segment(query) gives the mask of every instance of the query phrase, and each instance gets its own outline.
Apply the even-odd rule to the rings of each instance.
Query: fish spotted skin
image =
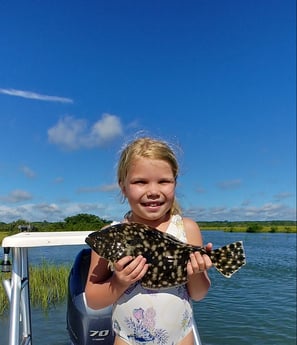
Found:
[[[112,263],[114,263],[125,256],[131,256],[134,258],[140,255],[146,258],[149,268],[145,275],[141,281],[143,287],[149,289],[154,289],[169,288],[187,283],[187,265],[190,254],[197,251],[210,257],[215,268],[226,277],[229,278],[246,263],[244,250],[242,241],[238,241],[217,249],[210,251],[206,251],[204,247],[190,245],[180,241],[173,236],[146,225],[137,223],[119,223],[91,233],[86,239],[86,243],[100,256]]]

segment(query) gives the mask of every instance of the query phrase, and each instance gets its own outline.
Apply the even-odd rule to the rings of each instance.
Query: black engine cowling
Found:
[[[69,275],[68,282],[67,320],[67,327],[69,335],[73,345],[92,345],[100,343],[106,345],[112,345],[114,340],[114,336],[111,323],[111,306],[98,310],[91,309],[87,305],[84,291],[90,263],[91,249],[84,249],[78,253]]]

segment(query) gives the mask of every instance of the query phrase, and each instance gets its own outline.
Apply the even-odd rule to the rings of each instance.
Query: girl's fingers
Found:
[[[193,273],[197,273],[202,272],[208,269],[212,266],[212,263],[208,255],[202,255],[198,252],[196,252],[191,254],[190,255],[190,260],[191,270]]]

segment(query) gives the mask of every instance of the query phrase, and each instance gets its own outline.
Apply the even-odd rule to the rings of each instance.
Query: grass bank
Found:
[[[8,236],[9,234],[10,233],[3,231],[5,232],[0,232],[0,243],[2,243],[3,238]],[[1,258],[1,253],[0,256]]]
[[[297,231],[296,225],[262,225],[258,223],[244,224],[235,225],[231,223],[225,224],[224,223],[217,225],[213,225],[210,223],[206,224],[202,222],[203,223],[198,223],[201,230],[210,231],[238,232],[259,233],[296,233]]]
[[[68,277],[71,266],[69,265],[59,265],[59,266],[43,261],[39,266],[30,266],[29,270],[30,280],[30,293],[31,305],[42,309],[45,311],[56,304],[64,301],[67,296],[68,282]],[[0,316],[9,308],[9,304],[7,296],[2,284],[0,286]],[[1,273],[1,279],[10,278],[10,273]]]

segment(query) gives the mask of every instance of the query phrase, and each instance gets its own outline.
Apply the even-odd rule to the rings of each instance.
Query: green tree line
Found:
[[[59,231],[66,231],[93,230],[97,230],[112,222],[99,217],[95,215],[81,213],[83,214],[79,214],[65,218],[64,221],[54,222],[42,221],[44,222],[30,222],[26,220],[20,219],[16,221],[9,223],[0,222],[0,231],[7,232],[11,235],[17,233],[21,231],[38,231],[42,232]]]
[[[9,223],[0,222],[0,232],[5,232],[11,235],[23,231],[73,231],[86,230],[95,231],[111,223],[111,220],[107,220],[103,219],[98,216],[90,214],[81,213],[76,215],[65,218],[64,221],[54,222],[42,221],[44,222],[30,222],[20,219],[16,221]],[[219,221],[197,222],[202,230],[222,230],[228,232],[249,232],[253,233],[262,232],[296,232],[296,221],[288,221],[277,220],[273,221]]]
[[[274,220],[272,221],[236,221],[228,222],[230,221],[199,222],[199,225],[202,230],[222,230],[228,232],[247,232],[251,233],[268,232],[275,233],[277,232],[296,233],[296,221],[286,220]]]

